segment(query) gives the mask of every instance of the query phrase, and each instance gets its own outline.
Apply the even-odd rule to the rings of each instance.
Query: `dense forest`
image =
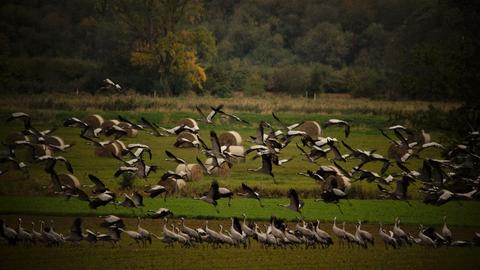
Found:
[[[251,96],[266,91],[303,95],[324,92],[348,92],[355,96],[397,99],[450,99],[472,101],[478,97],[477,85],[478,45],[478,9],[473,1],[433,0],[310,0],[300,1],[266,0],[191,0],[3,0],[0,5],[0,91],[5,92],[80,91],[96,91],[104,78],[110,78],[124,87],[145,93],[157,92],[162,95],[179,95],[186,91],[224,96],[240,90]]]

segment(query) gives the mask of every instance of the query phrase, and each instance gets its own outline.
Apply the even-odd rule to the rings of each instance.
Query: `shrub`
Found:
[[[304,66],[298,65],[287,65],[289,66],[282,67],[278,69],[273,73],[271,90],[276,91],[282,92],[286,92],[292,94],[303,94],[307,88],[310,81],[308,69]]]
[[[351,69],[346,72],[345,79],[347,88],[349,89],[354,97],[360,97],[379,98],[384,96],[384,91],[383,93],[385,82],[385,76],[376,70],[365,68],[360,69]]]

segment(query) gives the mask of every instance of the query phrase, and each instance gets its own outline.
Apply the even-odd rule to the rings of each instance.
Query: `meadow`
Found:
[[[104,96],[82,96],[78,98],[60,95],[52,97],[27,98],[22,96],[15,99],[10,98],[0,101],[5,103],[0,112],[0,119],[6,119],[11,112],[21,110],[32,114],[32,122],[39,129],[58,128],[54,134],[60,136],[68,144],[76,144],[68,152],[62,153],[72,164],[76,175],[83,184],[89,184],[88,174],[95,174],[111,188],[118,191],[120,179],[112,177],[120,162],[112,158],[101,158],[94,155],[93,147],[79,137],[80,130],[76,128],[66,128],[62,126],[65,119],[74,116],[82,118],[94,113],[100,114],[106,119],[116,119],[119,114],[137,123],[142,116],[163,127],[173,127],[180,119],[188,117],[199,118],[194,109],[194,105],[206,106],[223,103],[226,111],[237,113],[240,117],[249,121],[249,126],[222,119],[214,126],[199,123],[201,129],[200,134],[209,144],[209,131],[214,130],[219,134],[225,131],[234,130],[241,134],[246,148],[251,145],[249,136],[254,136],[258,123],[263,120],[276,124],[270,112],[275,111],[284,122],[293,123],[305,120],[314,120],[321,123],[331,118],[339,118],[350,122],[352,126],[351,135],[345,140],[342,128],[328,128],[323,131],[323,136],[335,137],[348,143],[355,148],[366,149],[376,149],[378,153],[386,156],[389,143],[377,130],[396,123],[385,110],[401,111],[420,111],[427,106],[437,106],[446,110],[455,108],[455,102],[444,107],[442,103],[414,102],[393,102],[389,105],[376,100],[359,100],[343,95],[330,95],[320,96],[316,101],[299,97],[299,101],[285,97],[258,98],[216,99],[209,97],[187,98],[152,98],[156,105],[150,108],[144,104],[149,98],[145,96],[124,96],[132,105],[132,109],[118,108],[114,110],[108,110],[101,104],[107,104],[108,98]],[[274,167],[274,173],[278,184],[273,184],[271,178],[262,174],[247,172],[248,168],[260,167],[260,160],[252,160],[252,154],[243,162],[235,164],[230,175],[222,178],[206,176],[200,181],[190,182],[182,194],[191,197],[208,190],[212,178],[219,180],[220,184],[232,190],[238,190],[242,181],[257,188],[263,196],[270,197],[284,196],[290,187],[295,187],[303,197],[313,198],[318,196],[320,188],[312,179],[296,174],[310,170],[315,170],[321,165],[332,164],[324,158],[316,164],[306,162],[294,144],[300,142],[297,138],[282,151],[281,157],[294,159],[283,167]],[[151,163],[160,166],[159,172],[149,177],[146,182],[142,180],[136,180],[137,189],[157,182],[163,171],[175,169],[176,164],[166,161],[164,151],[168,150],[192,164],[197,156],[204,160],[201,153],[193,149],[177,149],[173,147],[175,137],[154,137],[141,131],[136,138],[121,138],[125,143],[143,143],[152,147],[153,157]],[[0,186],[0,195],[44,195],[48,193],[44,187],[50,182],[49,176],[43,172],[41,164],[30,164],[31,180],[24,180],[21,174],[14,172],[0,176],[0,180],[7,179],[9,184]],[[376,184],[360,183],[352,185],[352,198],[365,199],[376,199],[378,194]],[[0,127],[0,140],[4,139],[9,133],[23,129],[20,123],[11,122]],[[437,130],[431,130],[433,140],[448,143],[448,136]],[[439,157],[439,150],[425,150],[424,155]],[[421,160],[412,160],[408,165],[417,170],[421,165]],[[319,111],[311,113],[298,111],[309,105]],[[354,160],[346,163],[344,167],[349,170],[359,162]],[[367,164],[366,169],[379,170],[381,164]],[[411,199],[421,199],[422,195],[411,191]],[[112,96],[110,105],[120,100],[120,96]],[[345,148],[340,143],[339,148],[342,153],[347,153]],[[392,166],[389,173],[398,172],[398,168]],[[261,107],[260,111],[250,110]],[[371,110],[368,114],[361,110]],[[12,103],[7,102],[12,99]]]
[[[113,214],[127,218],[127,228],[134,229],[136,216],[143,216],[150,210],[166,207],[173,211],[175,220],[184,216],[189,224],[201,227],[208,218],[216,230],[219,224],[228,225],[230,217],[246,213],[249,218],[262,223],[274,215],[292,222],[303,216],[307,220],[319,219],[329,232],[334,217],[347,222],[347,229],[353,230],[353,224],[359,219],[364,220],[366,229],[377,235],[378,223],[391,224],[396,216],[400,217],[405,228],[414,236],[418,231],[418,224],[438,226],[442,223],[442,216],[446,216],[456,239],[469,240],[480,225],[480,202],[452,202],[439,207],[427,205],[421,202],[423,195],[417,191],[421,183],[413,183],[409,193],[410,205],[403,201],[378,200],[379,193],[375,183],[353,182],[349,201],[342,201],[339,205],[343,212],[335,205],[314,201],[320,195],[320,185],[311,179],[297,174],[332,163],[324,158],[316,164],[306,162],[294,144],[299,142],[297,138],[281,152],[281,158],[293,157],[292,161],[281,167],[274,167],[276,185],[269,176],[246,171],[260,166],[260,161],[247,157],[246,161],[234,164],[231,175],[223,177],[204,176],[202,180],[189,182],[181,193],[168,198],[145,199],[145,208],[133,210],[110,205],[96,210],[89,209],[86,203],[73,198],[69,200],[54,195],[49,188],[50,178],[43,170],[43,164],[29,163],[29,179],[13,169],[0,177],[0,215],[11,227],[15,226],[17,217],[22,217],[27,225],[32,220],[54,220],[56,230],[67,234],[73,217],[80,216],[85,220],[84,228],[98,228],[99,216]],[[378,153],[386,156],[389,143],[377,130],[394,124],[410,125],[408,121],[397,122],[396,115],[420,113],[432,107],[445,112],[457,108],[460,104],[452,103],[408,101],[390,102],[351,98],[347,95],[321,95],[315,100],[285,96],[241,97],[223,99],[191,96],[175,98],[150,97],[130,94],[125,96],[94,96],[82,93],[78,96],[63,94],[53,96],[25,95],[6,97],[0,100],[0,119],[6,119],[11,112],[22,111],[31,114],[33,125],[39,129],[57,128],[54,134],[63,138],[67,144],[75,144],[69,151],[62,153],[73,165],[74,173],[84,185],[89,185],[88,174],[95,174],[109,187],[120,194],[141,190],[149,185],[156,184],[164,171],[175,169],[176,164],[165,160],[165,149],[192,163],[198,158],[205,159],[196,149],[179,149],[172,147],[176,137],[154,137],[141,131],[136,138],[121,138],[125,143],[143,143],[152,147],[153,157],[146,163],[159,165],[158,172],[145,179],[136,179],[132,189],[121,189],[120,179],[112,176],[121,163],[114,159],[94,156],[93,146],[79,137],[80,129],[63,127],[63,120],[73,116],[81,118],[96,113],[107,119],[116,119],[119,114],[135,122],[144,117],[164,127],[173,127],[180,119],[188,117],[197,118],[194,106],[199,105],[203,107],[224,103],[226,112],[234,112],[251,123],[246,125],[220,119],[214,127],[200,123],[200,134],[209,143],[209,131],[214,130],[219,134],[225,131],[236,130],[241,134],[245,147],[250,147],[249,136],[254,136],[259,121],[264,120],[273,123],[272,110],[288,124],[304,120],[314,120],[321,123],[331,118],[339,118],[350,122],[352,126],[350,137],[344,139],[343,129],[334,127],[323,130],[323,136],[335,137],[361,149],[377,149]],[[445,248],[429,249],[418,246],[388,251],[378,239],[376,245],[368,250],[342,247],[335,245],[327,249],[298,248],[292,249],[265,249],[255,243],[249,249],[198,247],[186,249],[177,246],[170,248],[156,240],[151,247],[139,248],[125,238],[118,249],[108,245],[91,247],[84,243],[79,246],[65,245],[61,248],[31,247],[7,248],[1,244],[2,269],[48,268],[91,269],[120,268],[136,269],[173,268],[223,269],[268,269],[273,268],[292,269],[351,268],[360,269],[450,269],[454,267],[472,269],[479,263],[478,248]],[[219,200],[218,214],[212,206],[193,198],[208,190],[212,179],[217,179],[221,185],[237,193],[243,181],[263,194],[264,209],[254,200],[234,197],[229,208],[225,199]],[[301,216],[277,205],[289,203],[286,194],[289,188],[295,188],[306,203]],[[4,140],[8,134],[23,129],[20,122],[9,122],[0,126],[0,140]],[[163,221],[144,219],[141,225],[160,236]],[[449,135],[440,130],[427,130],[435,141],[446,144],[451,141]],[[425,151],[422,155],[440,158],[440,151],[433,149]],[[407,166],[417,170],[421,165],[421,160],[412,159]],[[382,164],[368,164],[365,168],[378,171]],[[359,161],[349,161],[342,166],[349,170]],[[400,170],[393,165],[388,172],[394,173]],[[346,149],[340,144],[339,150],[346,154]],[[61,164],[57,171],[67,172]]]
[[[162,207],[170,209],[176,218],[183,217],[189,219],[229,219],[234,216],[241,217],[244,212],[249,219],[267,221],[272,215],[291,221],[296,221],[299,217],[309,221],[318,219],[323,222],[331,223],[334,217],[349,223],[355,223],[360,220],[367,224],[376,224],[380,222],[391,225],[396,217],[401,218],[402,224],[421,225],[438,225],[443,224],[442,216],[448,216],[448,224],[458,226],[470,226],[480,227],[480,202],[473,201],[455,202],[438,207],[424,204],[419,201],[412,201],[410,206],[405,202],[389,200],[349,200],[350,204],[345,201],[340,202],[341,213],[336,205],[317,202],[312,199],[305,199],[305,205],[300,215],[288,209],[282,208],[277,204],[288,204],[288,198],[270,198],[262,200],[264,207],[260,208],[257,200],[237,198],[233,199],[229,208],[226,198],[219,200],[217,208],[219,212],[215,211],[214,207],[201,201],[188,198],[172,198],[164,201],[160,198],[151,199],[147,197],[144,201],[145,206],[134,210],[110,205],[94,210],[90,209],[87,203],[75,199],[67,200],[56,197],[8,197],[2,196],[0,200],[0,214],[68,216],[72,217],[79,216],[103,216],[111,214],[127,217],[133,217],[140,216],[148,218],[148,210],[156,210]]]

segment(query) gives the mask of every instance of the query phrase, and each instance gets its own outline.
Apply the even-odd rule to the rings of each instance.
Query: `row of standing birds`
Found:
[[[431,141],[428,134],[397,125],[388,128],[398,139],[393,139],[383,130],[379,131],[392,142],[388,159],[372,150],[353,149],[344,139],[340,142],[351,153],[341,154],[338,147],[338,139],[329,137],[312,138],[304,131],[296,130],[302,123],[286,124],[273,113],[273,117],[280,125],[281,129],[274,129],[272,124],[262,121],[258,125],[256,136],[252,136],[253,144],[245,151],[245,155],[255,152],[254,159],[262,158],[262,166],[256,169],[248,169],[270,175],[275,183],[273,165],[283,166],[292,158],[282,159],[279,154],[293,139],[299,137],[304,147],[310,147],[308,152],[297,143],[297,147],[308,162],[315,163],[322,158],[327,158],[327,154],[332,152],[334,156],[329,160],[334,164],[320,166],[318,170],[298,173],[312,178],[321,184],[321,194],[319,200],[329,203],[336,203],[348,197],[352,182],[364,180],[377,183],[382,197],[407,201],[407,191],[412,182],[420,181],[423,185],[418,191],[426,193],[425,202],[437,205],[441,205],[453,199],[469,199],[478,198],[480,150],[480,132],[471,132],[464,141],[445,153],[446,159],[434,159],[419,156],[422,151],[429,148],[445,149],[442,145]],[[191,141],[192,145],[200,149],[212,162],[210,167],[205,166],[197,157],[197,161],[207,175],[225,163],[234,166],[229,160],[238,156],[228,151],[229,145],[221,145],[215,131],[210,132],[211,147],[207,146],[198,133],[199,129],[198,125],[190,126],[183,124],[170,129],[162,128],[142,117],[142,124],[137,124],[119,115],[119,119],[137,129],[145,131],[156,136],[163,136],[159,129],[169,134],[178,134],[184,130],[197,134],[195,141]],[[63,157],[46,154],[42,156],[33,156],[34,160],[47,162],[45,171],[50,174],[56,192],[70,197],[74,196],[89,202],[92,208],[115,202],[116,195],[94,176],[89,177],[95,185],[93,198],[87,195],[80,187],[61,182],[54,168],[58,161],[64,162],[68,171],[74,173],[71,164]],[[117,177],[123,174],[133,174],[146,179],[158,166],[146,163],[145,154],[151,159],[152,151],[148,145],[137,143],[128,145],[121,153],[132,159],[126,160],[117,155],[112,155],[122,163],[113,176]],[[128,133],[116,124],[107,129],[95,128],[74,116],[65,121],[64,126],[76,126],[81,128],[80,137],[100,148],[106,147]],[[18,112],[11,115],[7,120],[19,119],[24,122],[25,129],[23,133],[33,136],[32,141],[17,141],[7,146],[9,155],[1,159],[2,162],[16,162],[19,168],[26,167],[25,163],[15,160],[15,147],[28,146],[34,148],[34,144],[38,144],[64,152],[71,146],[58,149],[47,143],[45,138],[51,131],[39,131],[32,126],[30,116],[24,113]],[[188,180],[188,168],[187,161],[166,150],[167,159],[186,166],[184,172],[167,171],[161,176],[162,181],[173,181],[175,189],[179,180]],[[198,198],[215,206],[217,199],[224,197],[232,198],[233,192],[213,181],[210,190]],[[214,124],[214,117],[219,114],[244,123],[249,123],[233,114],[224,112],[223,105],[211,107],[211,111],[207,116],[199,107],[195,107],[206,124]],[[131,196],[125,195],[125,203],[120,204],[129,207],[141,207],[143,199],[138,191]],[[291,202],[287,207],[297,212],[304,206],[293,188],[288,192]],[[346,139],[350,133],[350,124],[344,120],[331,119],[324,123],[324,128],[334,125],[343,127]],[[170,190],[159,184],[145,191],[151,195],[176,191]],[[417,171],[408,168],[407,162],[413,158],[423,159],[423,166]],[[379,162],[383,164],[379,174],[362,168],[366,163]],[[361,162],[349,171],[343,168],[338,162],[345,162],[355,158]],[[260,200],[260,194],[243,183],[242,188],[249,197]],[[402,171],[397,174],[385,175],[393,162]],[[114,140],[102,142],[97,140],[102,133],[108,136],[114,136]],[[397,184],[394,190],[386,188],[393,183]]]
[[[128,230],[121,218],[111,215],[105,217],[99,226],[108,230],[105,234],[82,228],[82,218],[76,218],[73,222],[67,235],[55,231],[54,224],[51,220],[49,226],[45,226],[45,221],[40,221],[39,230],[36,230],[35,221],[31,222],[31,231],[23,228],[22,219],[18,218],[17,228],[13,229],[6,224],[4,220],[0,220],[0,241],[12,246],[19,244],[27,246],[38,244],[44,244],[48,246],[60,246],[68,242],[79,244],[84,241],[91,244],[102,243],[109,243],[118,247],[122,232],[137,245],[146,247],[154,238],[172,247],[176,242],[183,247],[191,247],[203,243],[216,247],[227,246],[250,247],[252,238],[264,247],[297,247],[301,246],[326,248],[334,244],[333,238],[337,239],[339,246],[367,248],[374,245],[376,236],[384,243],[386,249],[410,246],[415,244],[432,247],[447,246],[465,247],[470,246],[480,246],[480,233],[474,233],[472,241],[454,240],[451,230],[447,226],[445,216],[443,225],[439,233],[432,227],[425,228],[421,224],[416,237],[404,231],[400,225],[400,219],[396,217],[392,230],[386,231],[380,222],[377,236],[361,227],[363,223],[359,220],[353,233],[346,231],[344,221],[342,227],[338,227],[335,216],[331,230],[333,237],[326,231],[320,227],[320,221],[308,222],[299,219],[292,229],[282,220],[272,217],[269,223],[263,224],[264,232],[256,222],[251,221],[247,223],[245,213],[242,223],[238,217],[231,218],[231,226],[224,231],[223,225],[219,225],[220,231],[212,230],[207,219],[203,227],[193,228],[186,225],[183,217],[179,224],[172,222],[169,227],[167,217],[163,216],[165,220],[160,236],[142,227],[140,216],[135,230]]]

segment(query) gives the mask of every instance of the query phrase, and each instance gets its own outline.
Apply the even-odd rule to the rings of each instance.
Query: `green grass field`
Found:
[[[89,208],[87,203],[74,199],[67,201],[61,198],[41,197],[0,197],[0,214],[71,216],[95,216],[112,214],[129,217],[146,215],[147,210],[156,210],[161,207],[169,208],[176,218],[183,217],[191,219],[228,219],[234,216],[241,217],[243,212],[250,218],[256,220],[267,220],[273,215],[293,221],[303,216],[288,209],[278,206],[278,204],[288,204],[288,198],[264,199],[262,209],[256,200],[248,199],[232,199],[230,208],[225,199],[220,200],[218,206],[219,214],[215,211],[214,207],[201,201],[185,198],[167,199],[166,203],[161,199],[145,199],[143,208],[134,210],[121,207],[116,208],[112,205],[93,210]],[[459,203],[455,202],[438,207],[426,205],[418,201],[411,201],[411,206],[404,202],[387,200],[350,200],[351,206],[346,202],[341,203],[342,214],[335,205],[316,202],[312,199],[306,199],[304,208],[302,212],[304,219],[331,222],[335,216],[340,220],[353,223],[360,219],[368,223],[376,223],[381,222],[387,224],[393,223],[394,217],[400,217],[405,224],[427,224],[431,225],[443,223],[443,216],[448,216],[449,224],[465,226],[480,226],[480,202],[465,202]]]
[[[274,171],[278,184],[274,184],[269,176],[248,172],[246,169],[260,167],[260,161],[247,158],[246,162],[235,164],[230,176],[222,177],[204,176],[202,180],[190,182],[178,197],[163,199],[145,199],[145,208],[133,210],[110,205],[91,211],[85,202],[56,197],[48,187],[50,181],[41,164],[29,163],[30,179],[25,179],[20,172],[10,169],[8,173],[0,176],[0,218],[5,219],[10,227],[15,227],[17,217],[22,217],[27,225],[33,220],[55,220],[55,230],[67,235],[73,218],[80,215],[84,220],[84,228],[99,230],[100,215],[114,214],[124,217],[132,217],[163,207],[172,209],[175,219],[186,216],[188,224],[200,227],[207,218],[214,229],[218,229],[218,224],[229,225],[229,218],[243,213],[262,224],[273,215],[293,221],[301,216],[277,205],[289,203],[285,196],[289,188],[295,188],[306,202],[302,214],[306,220],[319,219],[330,233],[332,218],[347,222],[347,230],[354,231],[353,222],[364,220],[366,229],[377,235],[378,223],[391,224],[396,216],[400,217],[405,229],[415,236],[418,231],[418,224],[433,225],[438,229],[445,214],[457,240],[470,240],[473,234],[480,226],[480,202],[452,202],[439,207],[426,205],[421,202],[423,196],[415,190],[421,185],[413,184],[409,194],[411,206],[402,201],[375,200],[379,194],[375,183],[357,182],[352,184],[350,205],[346,200],[341,202],[342,215],[336,205],[313,201],[320,195],[320,186],[312,180],[297,174],[332,163],[325,159],[315,164],[304,161],[295,146],[296,140],[281,152],[281,158],[294,157],[292,161],[283,167],[275,167]],[[39,129],[59,128],[54,134],[63,138],[67,144],[74,143],[74,147],[62,155],[72,162],[75,174],[84,185],[90,184],[87,175],[94,174],[104,181],[110,189],[122,194],[144,189],[146,185],[156,184],[165,170],[175,170],[176,164],[166,161],[165,149],[193,164],[196,157],[205,158],[194,149],[174,149],[175,137],[156,137],[140,132],[136,138],[121,139],[126,143],[144,143],[152,147],[153,157],[150,163],[160,166],[159,171],[145,180],[137,179],[133,190],[122,190],[113,174],[120,165],[115,159],[95,157],[93,147],[80,138],[79,128],[66,128],[62,126],[64,119],[73,116],[81,118],[97,112],[106,119],[115,119],[119,113],[133,121],[138,121],[142,116],[162,126],[174,127],[179,119],[187,117],[197,118],[192,104],[213,104],[226,103],[227,111],[234,112],[252,124],[246,125],[221,120],[214,126],[208,126],[200,123],[201,135],[209,143],[209,131],[214,130],[219,134],[224,131],[235,130],[241,134],[245,147],[251,146],[248,137],[254,134],[259,121],[264,120],[275,123],[270,113],[273,109],[288,124],[304,120],[315,120],[321,123],[330,118],[349,120],[352,126],[350,137],[346,141],[353,147],[363,149],[377,149],[377,153],[386,156],[389,143],[377,130],[393,124],[409,124],[395,122],[388,113],[396,113],[421,111],[429,104],[420,102],[397,102],[389,103],[330,96],[323,97],[313,106],[310,100],[293,101],[283,97],[244,100],[200,98],[194,99],[183,98],[150,100],[142,96],[138,102],[134,96],[125,101],[120,98],[88,97],[84,100],[60,97],[47,97],[8,99],[0,111],[0,122],[14,111],[24,111],[31,114],[33,125]],[[303,247],[292,249],[264,249],[255,243],[250,249],[198,247],[185,249],[176,246],[170,249],[157,241],[149,248],[138,248],[124,235],[120,248],[112,248],[108,245],[91,247],[84,243],[79,246],[65,245],[61,248],[27,247],[17,246],[12,249],[0,244],[1,269],[50,269],[54,268],[83,269],[156,269],[160,268],[195,269],[320,269],[324,268],[347,269],[474,269],[480,263],[479,248],[445,248],[431,249],[418,246],[396,250],[386,250],[378,238],[375,246],[367,250],[334,246],[327,249],[307,249]],[[264,197],[264,208],[260,208],[256,200],[235,198],[229,208],[225,199],[219,200],[218,214],[212,206],[192,198],[208,190],[212,179],[217,179],[220,184],[236,192],[244,182],[258,190]],[[12,122],[0,125],[0,141],[10,133],[23,129],[20,123]],[[141,223],[144,228],[161,235],[163,221],[146,219]],[[344,139],[343,130],[338,128],[327,128],[322,135]],[[434,141],[448,143],[448,136],[441,131],[430,131]],[[427,150],[422,155],[433,157],[440,157],[438,150]],[[418,170],[421,160],[411,160],[407,166]],[[368,164],[365,168],[379,171],[381,164]],[[136,219],[127,219],[127,227],[134,230]],[[360,161],[349,161],[343,166],[349,170]],[[398,168],[392,165],[388,173],[398,172]],[[67,172],[60,163],[58,173]],[[340,144],[340,152],[345,153],[345,148]],[[435,107],[443,108],[439,102]],[[459,104],[450,104],[454,108]]]
[[[316,170],[320,165],[331,164],[328,160],[324,159],[315,164],[306,162],[294,144],[300,141],[296,139],[281,152],[281,158],[293,157],[292,161],[283,167],[275,167],[274,172],[278,184],[274,184],[269,176],[257,173],[248,172],[247,169],[260,166],[261,160],[251,160],[252,155],[243,163],[234,164],[230,177],[215,177],[205,176],[202,181],[190,182],[184,191],[185,195],[192,196],[207,191],[213,177],[219,180],[220,184],[233,190],[238,190],[243,182],[256,188],[266,197],[272,197],[284,196],[290,187],[296,188],[302,197],[319,197],[320,186],[311,179],[296,174],[308,170]],[[80,130],[76,128],[66,128],[61,125],[65,119],[72,116],[83,117],[94,112],[39,111],[33,114],[33,124],[37,125],[39,129],[59,127],[54,134],[63,138],[67,144],[74,143],[74,147],[67,152],[61,154],[70,160],[74,168],[74,173],[83,184],[90,184],[87,174],[94,174],[104,181],[111,189],[118,190],[119,178],[114,178],[113,174],[119,166],[119,162],[112,158],[95,157],[93,147],[79,137]],[[293,123],[303,120],[315,120],[321,123],[330,118],[340,118],[349,121],[352,125],[351,135],[346,140],[351,146],[362,149],[377,149],[377,152],[386,156],[389,143],[376,129],[389,125],[387,117],[380,115],[355,115],[351,114],[339,115],[329,115],[313,114],[297,116],[289,113],[278,113],[285,122]],[[156,137],[142,132],[135,138],[121,138],[126,143],[143,143],[148,145],[152,148],[153,154],[152,164],[159,165],[161,169],[146,180],[136,180],[137,189],[143,189],[144,185],[156,183],[161,175],[165,170],[175,170],[176,164],[163,160],[167,157],[163,151],[168,150],[189,162],[194,163],[197,156],[204,160],[203,155],[194,149],[177,149],[172,146],[176,137]],[[32,179],[27,180],[23,179],[20,173],[13,170],[7,174],[0,176],[0,181],[5,181],[10,184],[0,186],[0,195],[44,195],[48,194],[44,188],[50,181],[49,176],[43,172],[42,164],[29,164]],[[249,137],[255,135],[255,129],[261,119],[274,123],[272,116],[268,114],[253,114],[243,113],[239,115],[253,124],[247,125],[241,125],[230,122],[226,122],[213,126],[200,124],[201,136],[209,143],[209,130],[214,130],[219,134],[225,131],[234,130],[238,131],[243,138],[245,147],[250,146]],[[197,117],[194,113],[183,112],[169,113],[135,112],[98,112],[106,119],[115,119],[119,113],[137,122],[142,116],[168,128],[174,126],[178,120],[187,117]],[[359,183],[352,184],[351,197],[362,199],[366,198],[373,199],[378,195],[376,184]],[[9,133],[21,129],[21,125],[17,123],[9,123],[0,128],[0,139],[4,139]],[[344,139],[343,130],[333,127],[323,131],[324,136],[336,137],[340,140]],[[418,160],[412,160],[408,165],[417,170],[422,162]],[[381,163],[367,164],[366,169],[379,170]],[[433,130],[433,139],[437,141],[443,141],[442,134]],[[360,162],[355,160],[345,163],[344,168],[349,169]],[[438,157],[438,150],[429,150],[422,154]],[[422,199],[420,195],[416,192],[410,192],[411,199]],[[399,172],[397,167],[391,166],[389,173]],[[340,152],[346,153],[346,149],[339,143]],[[59,166],[59,172],[67,172],[63,167]],[[7,118],[7,113],[0,114],[0,118]]]

